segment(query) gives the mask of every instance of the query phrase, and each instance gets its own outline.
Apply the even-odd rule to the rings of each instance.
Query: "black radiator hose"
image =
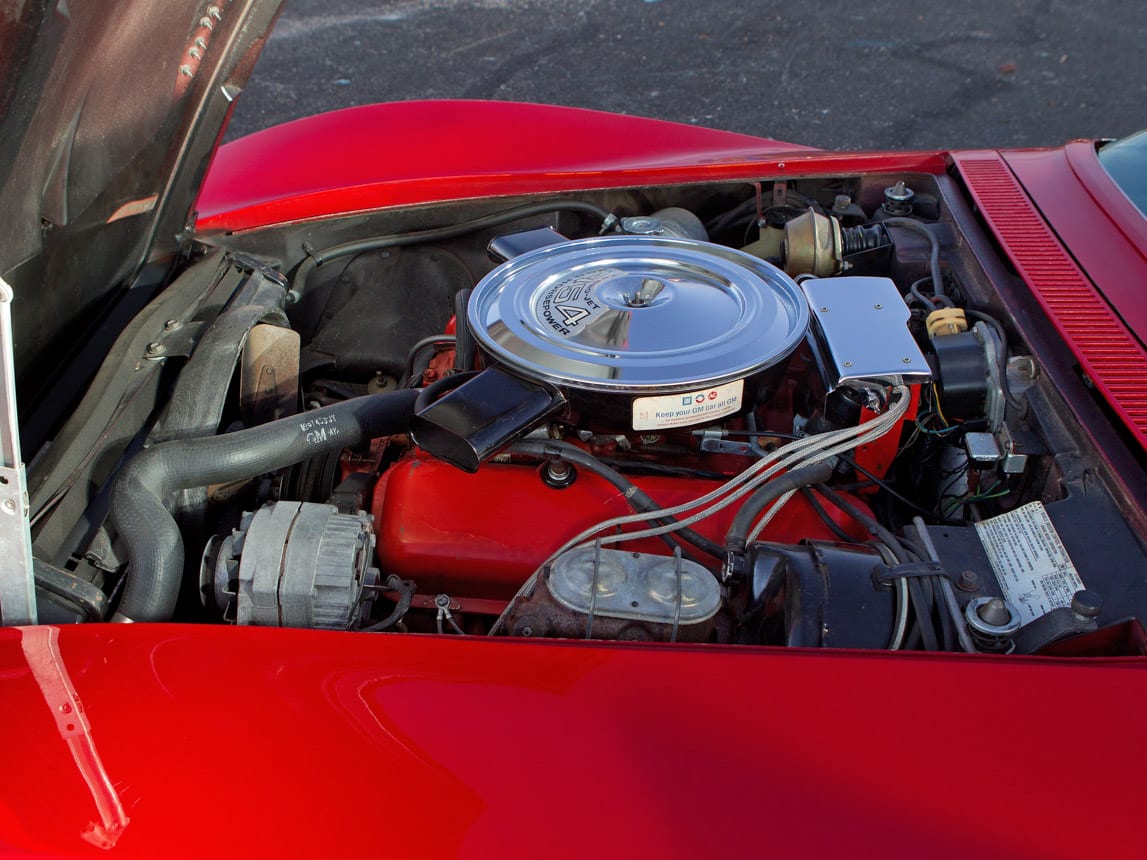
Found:
[[[112,621],[124,622],[169,620],[175,608],[184,567],[184,550],[178,525],[164,504],[166,498],[175,491],[250,478],[373,438],[407,431],[418,391],[402,390],[352,399],[330,406],[225,435],[165,442],[142,451],[127,464],[113,487],[110,510],[112,520],[128,551],[128,567],[123,597]]]

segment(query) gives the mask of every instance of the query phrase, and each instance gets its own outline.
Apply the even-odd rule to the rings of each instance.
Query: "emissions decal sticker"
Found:
[[[744,381],[738,380],[733,382],[688,393],[638,398],[633,401],[632,409],[633,429],[638,431],[649,430],[662,430],[708,422],[738,412],[742,403]]]
[[[1001,515],[976,523],[976,530],[1006,599],[1015,606],[1024,625],[1056,608],[1070,606],[1073,594],[1085,587],[1042,503],[1037,501]]]

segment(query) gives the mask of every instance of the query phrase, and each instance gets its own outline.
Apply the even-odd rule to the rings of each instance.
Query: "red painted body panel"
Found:
[[[708,180],[753,178],[763,173],[797,176],[816,171],[939,172],[946,167],[942,153],[835,154],[771,140],[666,122],[576,109],[502,102],[426,101],[364,106],[310,117],[260,132],[219,147],[197,204],[199,232],[232,231],[335,214],[458,199]]]
[[[1053,234],[999,154],[993,151],[970,151],[953,155],[976,203],[1019,272],[1088,375],[1143,447],[1147,448],[1147,351]],[[1097,233],[1090,239],[1100,251],[1119,247],[1119,238],[1103,235],[1113,229],[1103,214],[1093,208],[1089,210]],[[1141,284],[1147,272],[1141,261],[1121,275]]]
[[[1137,742],[1147,701],[1147,659],[1070,660],[510,640],[173,625],[0,629],[0,768],[0,855],[115,856],[477,856],[722,855],[1057,858],[1131,853],[1143,841],[1141,804],[1147,745]],[[352,109],[269,130],[221,148],[199,201],[201,231],[223,231],[350,212],[471,197],[813,173],[943,172],[949,161],[942,153],[834,154],[690,127],[564,109],[508,104],[423,102]],[[572,489],[539,495],[532,470],[490,466],[471,478],[437,462],[394,469],[374,502],[387,567],[459,565],[449,543],[432,533],[453,515],[465,530],[485,522],[501,561],[509,539],[544,554],[566,536],[545,532],[553,502],[569,525],[571,498],[591,521],[627,510],[616,493],[585,474]],[[983,210],[1041,300],[1063,317],[1083,276],[1050,235],[1007,233],[997,192]],[[1032,153],[1013,162],[1066,242],[1088,241],[1086,209],[1075,188],[1049,198],[1061,165]],[[1048,302],[1047,279],[1024,266],[1057,247],[1070,279],[1063,307]],[[771,535],[789,541],[814,527],[797,497]],[[531,520],[508,523],[491,499],[524,495]],[[516,585],[537,560],[518,553],[499,575]],[[413,491],[401,484],[418,468],[450,473]],[[1111,236],[1081,263],[1097,282]],[[677,500],[670,478],[642,480],[654,497]],[[1143,241],[1124,231],[1123,244],[1143,250]],[[1085,356],[1104,345],[1075,340]],[[469,559],[486,580],[488,559]]]
[[[607,518],[633,513],[623,494],[598,476],[582,471],[572,486],[559,490],[545,486],[535,468],[521,465],[485,464],[476,474],[466,474],[442,461],[410,457],[386,472],[377,483],[372,508],[378,532],[377,551],[383,569],[415,580],[424,594],[451,588],[451,597],[482,597],[509,600],[529,575],[553,552],[582,531]],[[836,540],[803,497],[795,495],[763,534],[763,539],[795,544],[804,539]],[[696,499],[720,485],[715,481],[659,476],[634,477],[634,482],[665,507]],[[733,505],[696,524],[698,531],[721,545],[738,507]],[[865,531],[830,505],[825,505],[837,522],[860,540],[866,537]],[[633,550],[665,555],[666,544],[651,538],[625,545]]]
[[[1045,218],[1071,252],[1073,256],[1141,342],[1147,342],[1147,245],[1147,220],[1113,183],[1098,160],[1093,143],[1081,141],[1068,144],[1064,149],[1011,152],[1003,153],[1005,159]]]
[[[91,625],[58,630],[58,645],[19,629],[0,630],[0,697],[5,703],[0,790],[0,852],[65,857],[102,855],[84,836],[100,818],[96,801],[121,805],[125,819],[111,857],[565,856],[815,856],[967,858],[1072,858],[1135,853],[1142,840],[1142,776],[1147,768],[1147,745],[1138,743],[1147,690],[1143,661],[1030,659],[518,641],[214,627]],[[60,683],[70,684],[84,715],[97,781],[87,780],[49,697]]]

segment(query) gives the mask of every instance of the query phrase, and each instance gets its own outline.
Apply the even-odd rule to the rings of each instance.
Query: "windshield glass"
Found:
[[[1098,154],[1099,159],[1109,174],[1127,196],[1146,217],[1147,215],[1147,129],[1130,136],[1102,146]]]

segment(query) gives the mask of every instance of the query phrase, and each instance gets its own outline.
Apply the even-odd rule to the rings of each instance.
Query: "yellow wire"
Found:
[[[951,426],[943,413],[940,404],[940,399],[935,381],[931,385],[936,412],[945,427]]]

